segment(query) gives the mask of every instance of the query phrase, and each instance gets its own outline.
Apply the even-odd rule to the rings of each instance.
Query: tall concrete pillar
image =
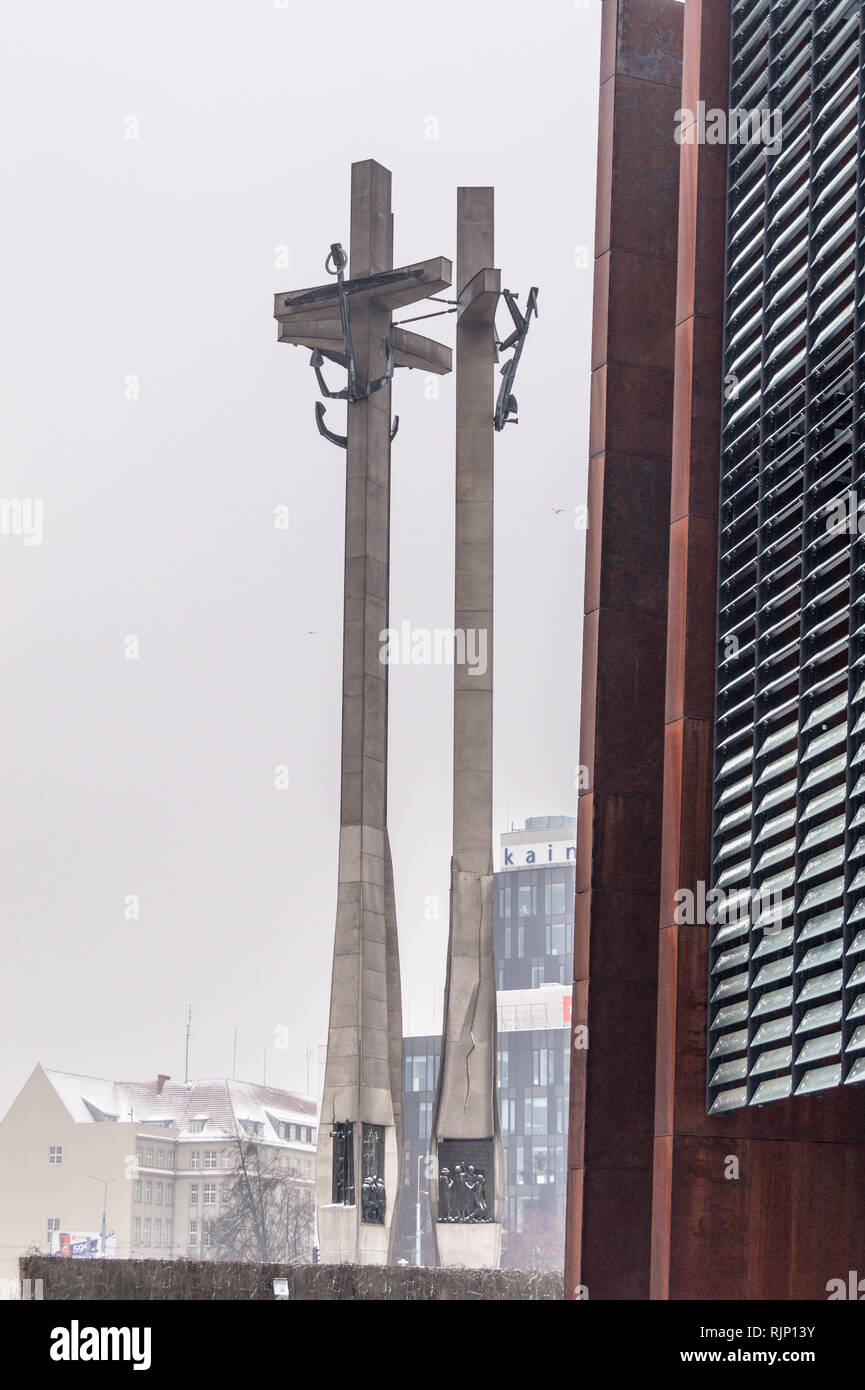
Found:
[[[390,1260],[402,1178],[402,1031],[400,977],[392,867],[387,827],[387,754],[388,668],[380,657],[388,624],[391,431],[390,384],[348,404],[343,672],[341,804],[337,907],[326,1067],[317,1152],[318,1234],[322,1263],[381,1264]],[[371,159],[352,165],[350,278],[345,289],[358,381],[375,382],[385,374],[384,340],[391,342],[396,366],[413,366],[441,374],[450,370],[450,353],[440,345],[392,325],[392,311],[450,286],[451,264],[442,258],[394,270],[390,172]],[[337,287],[333,283],[276,297],[281,341],[314,348],[346,366]]]
[[[496,1089],[496,999],[493,942],[493,877],[492,854],[494,374],[497,357],[494,317],[500,290],[500,273],[494,270],[494,201],[492,188],[458,189],[457,285],[459,301],[457,333],[456,502],[453,826],[450,920],[441,1066],[433,1122],[431,1195],[438,1263],[471,1267],[496,1267],[499,1261],[504,1190],[503,1156]],[[485,1195],[486,1219],[478,1219],[478,1195]]]
[[[388,622],[391,389],[387,387],[348,408],[344,614],[341,807],[337,911],[327,1055],[317,1157],[319,1243],[323,1262],[386,1263],[401,1177],[401,1078],[392,1076],[391,1047],[402,1035],[400,981],[387,820],[387,667],[379,661],[380,634]],[[392,269],[393,237],[390,173],[372,160],[352,166],[350,274],[353,280]],[[381,343],[390,330],[390,308],[372,297],[352,304],[351,329],[359,375],[365,380],[382,375]],[[386,1219],[383,1225],[362,1222],[364,1143],[383,1146]],[[334,1189],[333,1139],[347,1147],[354,1174],[354,1204],[347,1204]],[[352,1131],[334,1129],[349,1124]]]

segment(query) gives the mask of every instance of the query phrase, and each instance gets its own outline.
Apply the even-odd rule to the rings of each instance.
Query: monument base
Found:
[[[438,1223],[436,1227],[436,1240],[439,1265],[446,1268],[483,1269],[497,1269],[500,1261],[501,1237],[502,1228],[500,1222],[481,1223]]]
[[[321,1264],[379,1265],[388,1263],[390,1226],[359,1223],[357,1207],[351,1206],[333,1205],[318,1208],[318,1234]]]

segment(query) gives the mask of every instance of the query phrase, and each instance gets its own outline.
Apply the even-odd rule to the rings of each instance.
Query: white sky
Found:
[[[9,7],[0,78],[4,199],[0,385],[5,432],[3,497],[43,499],[44,543],[0,535],[0,635],[4,659],[0,802],[4,947],[0,1113],[36,1064],[138,1080],[163,1071],[182,1078],[187,1003],[193,1007],[191,1074],[228,1075],[238,1027],[237,1076],[270,1082],[305,1088],[306,1051],[326,1038],[338,842],[344,457],[316,435],[308,354],[276,344],[273,292],[319,283],[330,241],[348,239],[349,162],[372,156],[394,170],[395,263],[454,253],[457,184],[496,185],[497,259],[509,288],[541,292],[518,383],[522,422],[499,438],[497,460],[495,824],[574,811],[584,539],[572,519],[585,497],[592,272],[578,268],[575,247],[592,248],[600,0],[492,1],[328,0],[92,0]],[[390,807],[407,1034],[440,1026],[449,880],[452,671],[405,666],[391,670]],[[421,374],[398,373],[393,402],[402,422],[393,457],[391,622],[445,628],[453,622],[453,379],[427,401]],[[274,506],[291,507],[289,534],[273,529]],[[452,318],[419,327],[452,342]],[[290,791],[273,790],[275,765],[289,765]],[[125,897],[140,897],[140,919],[124,918]],[[123,658],[128,635],[140,639],[140,659]],[[289,269],[275,269],[275,247],[289,247]],[[140,399],[125,399],[127,376],[139,377]],[[428,896],[439,897],[439,921],[424,916]]]

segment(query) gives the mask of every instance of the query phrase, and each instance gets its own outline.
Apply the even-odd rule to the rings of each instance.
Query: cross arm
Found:
[[[440,257],[375,275],[343,282],[346,296],[373,299],[394,311],[440,292],[452,284],[452,264],[447,258]],[[317,322],[338,309],[338,293],[335,280],[327,284],[301,290],[276,294],[274,305],[274,317],[281,323]]]
[[[394,325],[389,332],[394,355],[395,366],[420,369],[436,375],[448,374],[452,369],[452,351],[446,345]],[[333,353],[344,353],[344,342],[339,318],[305,319],[300,325],[293,320],[279,324],[277,341]]]
[[[501,293],[501,272],[496,269],[487,268],[482,270],[471,279],[459,296],[458,319],[460,323],[477,325],[494,323],[496,310]]]

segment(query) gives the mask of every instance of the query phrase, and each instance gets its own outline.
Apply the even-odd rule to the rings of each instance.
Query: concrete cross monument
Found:
[[[453,832],[449,939],[440,1073],[432,1123],[431,1165],[434,1175],[430,1191],[438,1264],[481,1268],[499,1265],[504,1194],[504,1164],[496,1086],[497,1025],[493,927],[493,875],[492,852],[494,446],[495,433],[513,420],[518,405],[511,391],[531,318],[537,311],[537,291],[532,290],[523,315],[510,291],[501,291],[501,276],[494,264],[494,191],[490,188],[459,188],[457,236],[456,497],[455,630],[459,649],[485,654],[486,660],[471,665],[454,662]],[[506,342],[497,342],[495,315],[502,293],[516,328]],[[499,351],[514,348],[514,356],[502,367],[502,383],[494,410],[494,374]]]
[[[352,165],[350,262],[339,244],[333,243],[326,267],[332,283],[275,296],[280,341],[312,348],[316,377],[324,395],[347,400],[347,431],[344,437],[329,428],[321,401],[315,410],[320,434],[347,451],[341,802],[337,908],[326,1066],[317,1151],[317,1196],[320,1255],[323,1263],[385,1264],[391,1257],[402,1168],[402,1027],[399,962],[392,868],[387,826],[387,743],[388,671],[380,659],[381,635],[389,625],[390,453],[396,423],[391,421],[390,398],[394,368],[405,366],[440,374],[451,370],[450,349],[392,324],[392,311],[441,292],[451,284],[452,264],[443,257],[394,270],[390,172],[372,160]],[[332,392],[323,378],[326,361],[347,369],[348,385]]]

